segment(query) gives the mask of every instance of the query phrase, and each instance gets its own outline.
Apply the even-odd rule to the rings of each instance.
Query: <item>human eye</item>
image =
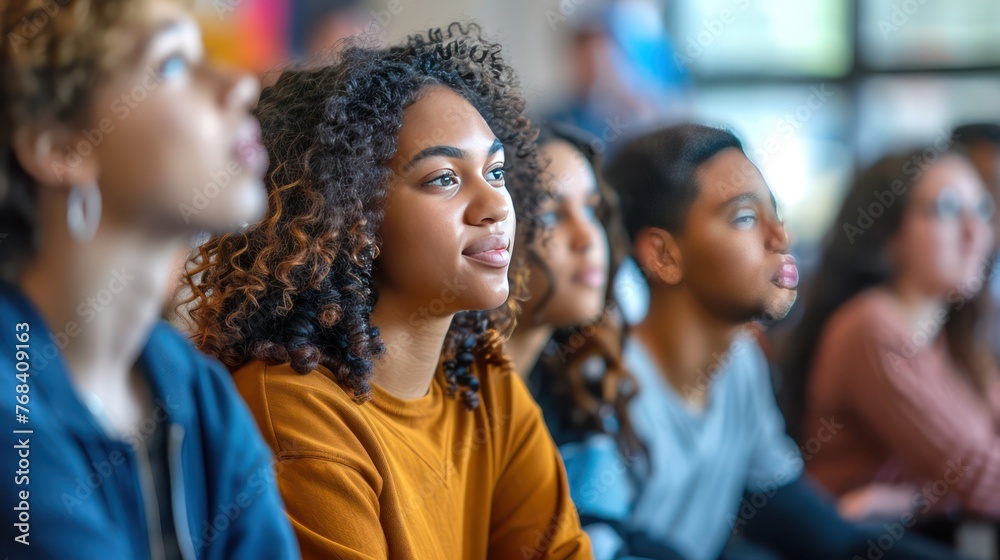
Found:
[[[489,181],[494,182],[498,182],[503,186],[505,179],[505,170],[502,163],[486,172],[486,176]]]
[[[450,187],[458,184],[458,177],[451,171],[447,171],[438,175],[432,179],[424,183],[425,186]]]
[[[740,209],[737,213],[733,220],[733,224],[742,229],[748,229],[756,223],[757,219],[757,215],[755,211],[751,209]]]
[[[166,79],[171,79],[179,77],[188,71],[191,65],[188,59],[182,53],[178,52],[166,57],[162,60],[158,66],[158,71],[161,76]]]

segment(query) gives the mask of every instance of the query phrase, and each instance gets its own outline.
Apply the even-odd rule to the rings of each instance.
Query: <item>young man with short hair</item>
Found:
[[[626,145],[606,169],[606,177],[619,193],[624,220],[633,244],[632,255],[644,271],[650,286],[649,313],[635,328],[625,346],[624,361],[640,383],[640,392],[629,407],[633,425],[648,447],[649,464],[638,466],[644,482],[630,524],[653,540],[673,547],[692,560],[709,560],[721,556],[734,529],[783,557],[825,559],[867,557],[885,527],[864,530],[841,519],[831,502],[817,493],[802,475],[802,457],[787,435],[775,400],[766,359],[747,329],[758,320],[776,320],[786,315],[795,300],[798,274],[774,197],[757,168],[748,160],[738,139],[728,131],[688,123],[652,132]],[[877,558],[952,558],[948,551],[903,534],[886,550],[878,549]]]

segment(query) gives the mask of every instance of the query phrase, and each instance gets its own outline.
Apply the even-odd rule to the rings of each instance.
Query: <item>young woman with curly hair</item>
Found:
[[[297,548],[273,479],[271,455],[224,367],[201,354],[158,318],[177,257],[199,231],[226,231],[261,217],[267,198],[261,179],[267,160],[259,140],[259,126],[249,113],[260,88],[252,77],[217,69],[203,60],[199,28],[182,3],[159,0],[53,1],[10,0],[0,6],[0,223],[4,229],[0,249],[0,366],[6,377],[2,401],[4,483],[0,484],[0,501],[15,509],[4,517],[0,556],[43,558],[297,558]],[[226,175],[227,187],[196,215],[185,217],[179,209],[218,172]]]
[[[211,239],[188,269],[196,345],[227,363],[278,458],[278,482],[306,558],[586,558],[591,550],[569,497],[564,469],[536,405],[502,353],[501,342],[511,329],[514,300],[524,280],[510,254],[515,228],[515,205],[522,211],[518,242],[531,242],[536,192],[534,129],[526,117],[513,70],[499,57],[499,46],[480,37],[478,27],[453,24],[386,49],[352,44],[328,64],[286,71],[263,94],[257,111],[272,160],[268,175],[269,207],[265,220],[245,232]]]
[[[538,142],[543,171],[540,177],[550,196],[539,204],[540,219],[547,229],[531,247],[518,244],[517,252],[524,252],[531,267],[528,288],[529,296],[521,305],[522,313],[507,348],[538,404],[565,462],[573,498],[592,543],[595,560],[641,556],[660,559],[681,558],[674,551],[624,529],[637,493],[636,478],[629,474],[635,460],[643,456],[646,449],[629,422],[628,405],[638,388],[621,361],[626,328],[614,295],[612,279],[628,253],[628,240],[618,214],[617,197],[599,176],[600,159],[591,135],[574,127],[556,123],[543,126]]]

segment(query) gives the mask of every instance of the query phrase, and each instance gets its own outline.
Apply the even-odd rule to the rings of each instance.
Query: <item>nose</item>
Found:
[[[778,253],[787,253],[789,246],[789,238],[786,230],[783,224],[773,213],[768,219],[769,223],[767,243],[767,250]]]
[[[511,214],[511,201],[507,189],[495,187],[482,177],[472,180],[472,197],[466,209],[466,220],[472,225],[476,225],[505,222]]]
[[[594,220],[589,215],[579,212],[574,212],[571,216],[570,220],[571,232],[571,248],[575,251],[585,253],[597,243],[597,238],[600,233]]]
[[[966,210],[962,212],[961,227],[961,237],[963,246],[968,247],[973,246],[978,234],[983,237],[989,236],[991,221],[985,221],[978,215],[975,212]]]
[[[259,80],[251,74],[243,71],[211,65],[206,65],[206,72],[214,79],[217,89],[219,102],[222,107],[238,111],[248,111],[258,100],[261,89]]]

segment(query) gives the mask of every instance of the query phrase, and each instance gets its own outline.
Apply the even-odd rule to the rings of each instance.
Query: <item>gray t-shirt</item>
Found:
[[[711,560],[721,553],[741,515],[740,507],[743,491],[768,492],[798,479],[802,471],[802,460],[797,448],[784,431],[784,422],[776,404],[766,360],[756,342],[748,337],[740,337],[719,361],[719,371],[713,375],[703,375],[698,381],[709,385],[705,410],[693,410],[661,373],[642,343],[633,337],[626,342],[624,362],[640,384],[639,394],[630,405],[631,418],[637,433],[649,448],[649,465],[639,465],[643,480],[629,525],[632,530],[645,531],[652,539],[669,545],[691,560]]]

